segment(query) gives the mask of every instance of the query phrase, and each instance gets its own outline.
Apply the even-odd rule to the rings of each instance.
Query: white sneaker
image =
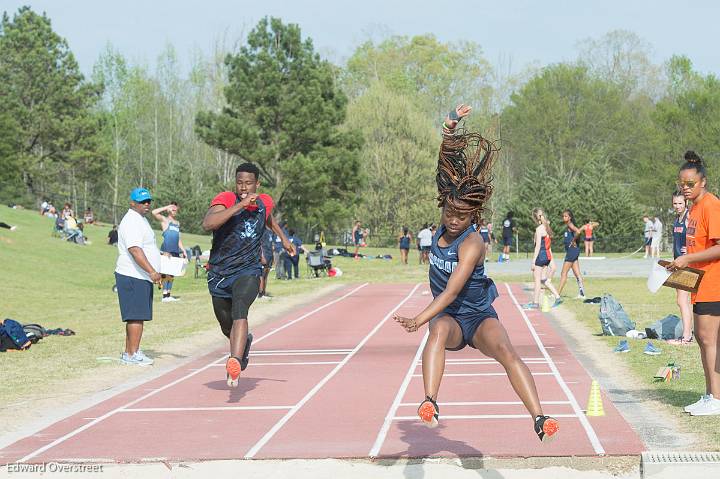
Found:
[[[707,395],[710,397],[704,401],[700,406],[691,410],[690,414],[693,416],[699,416],[720,415],[720,399],[716,399],[711,396],[713,395]]]
[[[161,301],[164,302],[173,302],[178,301],[181,299],[171,296],[167,296],[169,297],[163,297]]]
[[[134,358],[134,355],[128,355],[126,351],[121,354],[121,364],[128,365],[132,365],[137,364],[137,362]]]
[[[705,401],[709,399],[713,395],[701,395],[700,399],[694,403],[684,407],[684,412],[690,413],[695,409],[701,406]]]
[[[137,364],[143,366],[148,366],[153,364],[154,360],[148,357],[140,350],[138,350],[132,357],[136,363]]]

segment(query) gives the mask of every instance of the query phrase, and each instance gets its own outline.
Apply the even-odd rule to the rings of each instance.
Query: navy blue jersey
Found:
[[[488,226],[482,226],[479,228],[479,232],[485,243],[489,243],[490,239]]]
[[[571,246],[572,243],[575,237],[575,232],[571,229],[569,227],[565,229],[563,240],[565,248],[566,251],[572,248],[578,248],[577,243],[575,246]]]
[[[303,244],[300,238],[290,235],[292,236],[288,236],[288,241],[294,245],[296,253],[294,257],[299,257],[300,253],[300,248]]]
[[[673,247],[674,259],[684,254],[682,250],[686,247],[686,221],[688,212],[687,209],[681,218],[676,218],[673,225]]]
[[[169,222],[167,229],[162,233],[163,238],[163,242],[160,248],[160,252],[175,253],[180,253],[179,241],[180,237],[180,228],[179,223],[175,222]]]
[[[477,265],[458,296],[444,311],[458,320],[474,318],[478,313],[486,312],[491,309],[492,302],[499,296],[493,281],[485,276],[484,263]],[[433,238],[429,256],[430,262],[429,279],[432,293],[435,298],[444,291],[451,275],[458,264],[459,247],[470,234],[477,234],[476,226],[472,225],[460,235],[447,247],[439,247],[438,240],[446,230],[445,225],[441,225]]]
[[[272,207],[272,199],[267,195],[259,195],[254,205],[238,212],[219,228],[213,232],[212,246],[209,261],[211,270],[221,276],[244,275],[260,276],[262,272],[260,253],[263,236],[266,229],[266,222]],[[224,192],[217,196],[213,201],[212,205],[221,204],[228,208],[241,201],[235,193]]]
[[[403,235],[400,239],[399,245],[400,249],[409,249],[410,247],[410,237],[405,235]]]

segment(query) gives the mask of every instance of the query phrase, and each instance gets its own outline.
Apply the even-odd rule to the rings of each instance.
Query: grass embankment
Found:
[[[112,375],[121,367],[117,361],[98,361],[99,357],[118,358],[124,346],[124,329],[120,320],[116,294],[112,290],[117,249],[106,244],[109,226],[89,225],[84,232],[92,243],[83,247],[51,236],[53,220],[42,217],[34,211],[11,209],[0,205],[0,220],[17,226],[17,231],[0,230],[0,317],[14,319],[22,323],[38,323],[47,328],[68,328],[77,332],[73,337],[49,336],[27,351],[0,353],[2,376],[0,383],[0,407],[19,402],[26,398],[58,397],[59,386],[89,373]],[[154,320],[145,330],[142,344],[143,350],[153,357],[178,357],[178,353],[170,346],[196,333],[218,330],[214,317],[204,277],[194,279],[194,267],[190,264],[186,276],[177,279],[173,291],[182,300],[175,303],[161,303],[159,291],[155,291]],[[310,279],[302,257],[299,281],[277,281],[272,271],[268,290],[277,298],[271,302],[256,302],[254,309],[264,308],[270,311],[285,298],[315,292],[326,286],[361,282],[412,283],[427,280],[427,266],[418,266],[416,253],[412,251],[409,266],[400,265],[397,249],[383,248],[364,248],[363,253],[371,255],[391,254],[393,260],[333,258],[333,263],[344,272],[339,278]],[[210,248],[210,236],[183,234],[183,243],[188,248],[198,243],[204,251]],[[155,233],[159,242],[161,238],[159,231]]]
[[[705,390],[705,382],[697,344],[686,346],[674,346],[660,340],[635,340],[627,338],[632,351],[620,354],[621,358],[631,369],[640,383],[646,385],[647,395],[671,406],[673,413],[688,429],[704,435],[715,450],[720,450],[720,416],[692,417],[682,411],[683,407],[696,401]],[[624,279],[592,279],[586,281],[589,296],[599,296],[603,293],[610,293],[621,303],[638,330],[642,331],[653,323],[669,314],[679,315],[675,297],[675,290],[663,287],[658,293],[652,294],[647,289],[645,279]],[[565,302],[565,306],[575,314],[576,319],[597,333],[596,337],[587,339],[603,343],[610,351],[616,347],[619,340],[625,338],[602,336],[598,317],[599,305],[570,300]],[[667,382],[655,382],[653,378],[658,369],[670,362],[681,366],[681,375],[679,380]],[[661,349],[662,353],[657,356],[650,356],[642,353],[648,341]]]

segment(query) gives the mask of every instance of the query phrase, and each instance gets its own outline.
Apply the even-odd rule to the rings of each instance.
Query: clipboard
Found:
[[[704,275],[705,271],[698,269],[689,267],[685,267],[672,272],[663,285],[676,289],[684,290],[693,293],[697,293],[699,286]],[[666,267],[671,263],[664,260],[659,260],[658,262],[661,266]]]

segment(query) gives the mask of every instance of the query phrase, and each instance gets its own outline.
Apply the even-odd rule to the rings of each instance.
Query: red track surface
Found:
[[[439,397],[440,427],[430,430],[419,424],[414,414],[418,403],[424,397],[419,359],[425,330],[409,335],[392,320],[391,314],[397,309],[410,315],[422,309],[430,300],[426,285],[363,285],[301,309],[284,318],[256,328],[250,366],[241,376],[239,388],[231,390],[225,385],[223,348],[132,390],[127,391],[0,450],[0,462],[90,461],[133,462],[162,459],[181,461],[244,458],[485,456],[500,457],[637,454],[644,449],[638,437],[605,396],[603,417],[585,417],[581,410],[586,405],[591,379],[569,351],[545,316],[536,311],[524,316],[512,295],[525,297],[519,286],[499,286],[501,296],[494,304],[516,348],[534,374],[545,413],[558,417],[562,426],[556,441],[541,445],[532,429],[532,421],[512,390],[501,366],[470,347],[447,355],[447,365]]]

